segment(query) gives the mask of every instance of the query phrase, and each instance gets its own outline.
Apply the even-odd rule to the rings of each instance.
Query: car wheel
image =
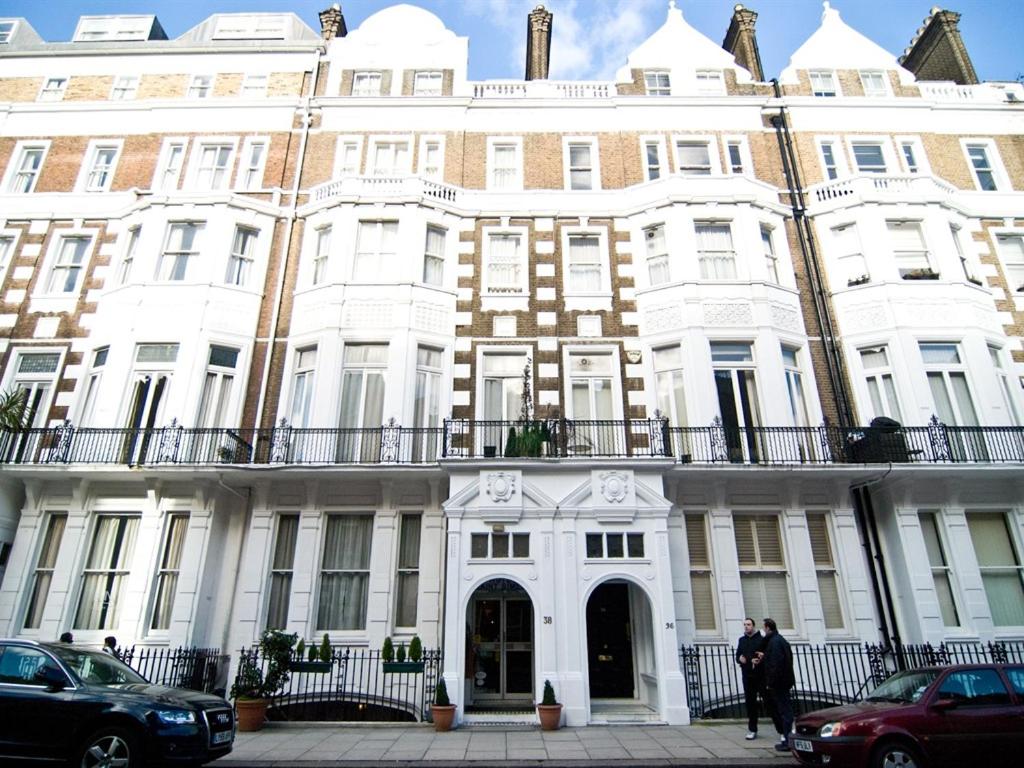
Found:
[[[913,747],[901,742],[890,742],[878,748],[874,753],[872,763],[872,768],[924,768],[924,764],[918,753]]]
[[[86,739],[81,748],[77,765],[81,768],[136,768],[142,764],[136,740],[131,734],[121,729],[109,728],[99,730]]]

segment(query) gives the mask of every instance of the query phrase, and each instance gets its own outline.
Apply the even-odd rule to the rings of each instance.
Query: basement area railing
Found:
[[[284,421],[268,429],[192,429],[176,424],[151,428],[78,428],[67,422],[55,427],[0,431],[0,465],[57,465],[80,464],[141,466],[276,465],[437,465],[441,460],[516,459],[668,459],[683,465],[1007,464],[1024,463],[1024,427],[966,427],[945,425],[934,416],[927,426],[907,427],[893,423],[884,426],[838,427],[826,424],[816,427],[730,426],[717,418],[708,426],[672,428],[664,418],[612,420],[536,419],[527,421],[448,419],[433,427],[403,427],[392,421],[377,428],[298,428]]]

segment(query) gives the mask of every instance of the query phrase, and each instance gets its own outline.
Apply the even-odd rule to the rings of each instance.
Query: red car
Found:
[[[1010,766],[1024,763],[1024,665],[989,664],[917,669],[894,674],[862,702],[818,711],[799,717],[789,746],[802,765],[835,768],[961,768],[974,765]]]

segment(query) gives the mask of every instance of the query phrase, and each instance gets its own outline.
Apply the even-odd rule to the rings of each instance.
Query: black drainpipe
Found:
[[[805,201],[794,148],[784,106],[780,104],[779,113],[770,118],[775,129],[802,256],[811,286],[816,318],[824,350],[827,373],[835,395],[840,427],[852,426],[854,422],[852,408],[843,373],[843,362],[827,300],[827,293],[810,223],[806,216]],[[893,598],[881,548],[874,508],[868,488],[864,486],[851,486],[855,515],[865,550],[876,610],[880,622],[879,631],[888,647],[899,646],[900,641]],[[777,99],[783,98],[777,78],[772,79],[773,92]]]
[[[819,266],[819,261],[810,224],[805,215],[805,203],[794,150],[784,107],[780,106],[779,114],[771,117],[772,124],[775,128],[798,236],[798,240],[806,269],[811,285],[816,318],[824,349],[828,377],[835,395],[840,426],[848,426],[853,424],[852,410],[842,371],[842,359],[835,336],[834,325],[825,297],[827,293]],[[775,98],[781,99],[782,95],[777,79],[772,79]]]

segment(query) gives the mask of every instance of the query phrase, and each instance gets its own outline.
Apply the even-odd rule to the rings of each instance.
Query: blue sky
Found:
[[[625,62],[626,55],[663,23],[669,0],[547,0],[543,3],[555,14],[551,77],[557,79],[610,79]],[[0,0],[0,15],[25,16],[45,40],[69,41],[79,16],[120,13],[155,13],[170,36],[175,38],[213,12],[293,11],[316,30],[319,26],[317,12],[328,6],[332,0],[115,0]],[[437,14],[451,30],[470,38],[470,79],[523,78],[526,14],[539,0],[420,0],[414,3]],[[977,73],[982,80],[1014,80],[1024,73],[1024,59],[1018,46],[1019,25],[1007,20],[1019,18],[1019,0],[955,0],[947,6],[962,13],[960,28]],[[820,0],[745,0],[744,4],[758,12],[758,42],[767,78],[779,75],[792,52],[819,26],[821,10]],[[846,22],[895,55],[906,47],[929,10],[930,0],[833,0]],[[677,0],[689,23],[718,43],[723,38],[736,0]],[[375,11],[396,4],[389,0],[341,0],[348,28],[353,29]]]

